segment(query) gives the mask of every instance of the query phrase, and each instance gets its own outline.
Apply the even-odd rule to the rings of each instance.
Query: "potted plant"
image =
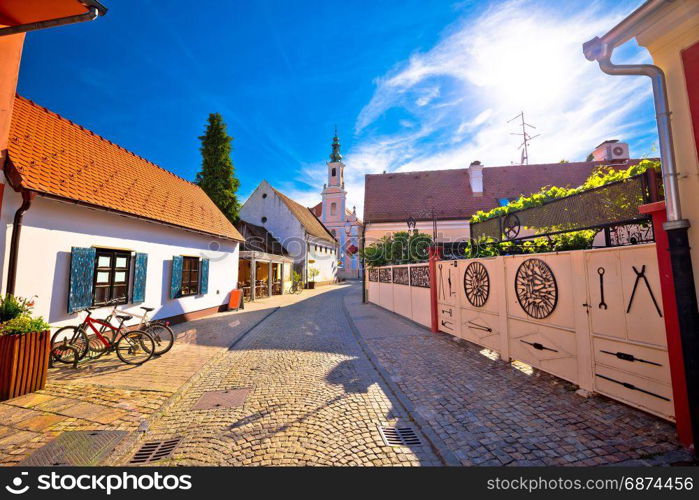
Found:
[[[40,317],[33,317],[31,313],[33,302],[9,294],[0,298],[0,402],[10,399],[44,388],[46,383],[50,349],[50,337],[49,325]]]
[[[320,273],[319,269],[318,269],[314,267],[309,267],[308,271],[309,279],[308,288],[310,289],[314,289],[315,287],[315,277],[317,277]]]

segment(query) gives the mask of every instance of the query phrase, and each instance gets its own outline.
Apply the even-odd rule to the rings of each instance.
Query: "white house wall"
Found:
[[[315,279],[316,282],[331,282],[335,279],[337,268],[338,255],[333,245],[329,242],[324,240],[311,238],[309,241],[310,245],[309,254],[309,268],[315,268],[319,270],[319,274]],[[329,249],[333,250],[332,254]],[[315,262],[310,262],[312,260]]]
[[[99,247],[125,249],[148,254],[145,300],[142,304],[127,304],[119,307],[123,310],[140,312],[139,305],[155,307],[154,317],[167,317],[214,307],[228,302],[230,290],[236,288],[238,268],[238,243],[167,226],[63,202],[37,197],[24,217],[19,250],[16,295],[24,297],[36,296],[35,313],[44,317],[54,326],[76,323],[78,314],[67,314],[71,247]],[[174,299],[169,298],[171,263],[174,255],[186,255],[208,258],[210,262],[208,294],[190,296]],[[0,235],[0,246],[3,250],[2,275],[2,290],[6,286],[9,249],[14,214],[21,202],[20,195],[6,188],[2,210],[2,219],[5,229]]]
[[[244,221],[264,227],[269,233],[281,243],[296,263],[304,263],[306,249],[305,244],[305,230],[301,224],[288,208],[284,202],[277,196],[272,188],[267,182],[263,181],[255,190],[241,207],[240,218]],[[262,217],[266,217],[266,222],[262,222]],[[263,199],[263,194],[267,195]]]

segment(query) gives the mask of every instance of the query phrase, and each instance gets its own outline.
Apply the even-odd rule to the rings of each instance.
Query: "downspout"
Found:
[[[89,10],[82,14],[47,20],[24,24],[2,28],[0,28],[0,36],[5,36],[48,28],[89,21],[93,21],[98,17],[106,14],[107,8],[102,5],[98,2],[93,0],[81,0],[81,3],[87,6]]]
[[[649,0],[601,38],[596,37],[583,45],[583,52],[588,60],[597,61],[602,71],[611,75],[629,75],[648,76],[652,83],[660,150],[662,174],[664,184],[667,221],[662,225],[667,233],[671,260],[682,348],[685,367],[685,374],[695,455],[699,450],[699,315],[695,282],[688,238],[689,221],[682,218],[677,170],[675,160],[667,92],[664,73],[658,66],[644,64],[638,65],[616,65],[610,61],[614,48],[636,35],[635,31],[641,21],[651,13],[673,0]]]
[[[13,223],[10,250],[9,254],[8,273],[6,294],[11,295],[15,295],[15,290],[17,270],[17,264],[20,238],[24,214],[30,207],[35,194],[22,188],[21,193],[23,201],[21,205],[15,213]]]
[[[365,220],[362,226],[362,230],[360,243],[361,253],[361,267],[360,271],[362,275],[362,302],[365,303],[367,302],[366,289],[366,263],[364,251],[365,247],[365,233],[367,221]]]

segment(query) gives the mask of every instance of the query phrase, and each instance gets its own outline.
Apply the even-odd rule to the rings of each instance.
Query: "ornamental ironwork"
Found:
[[[485,266],[479,262],[471,262],[466,268],[464,275],[464,291],[467,299],[474,307],[483,307],[489,298],[489,290],[490,288],[489,275]]]
[[[379,280],[379,270],[375,268],[371,268],[368,273],[369,281],[374,282],[378,282]]]
[[[409,267],[394,267],[393,270],[393,283],[403,285],[409,285]]]
[[[429,266],[415,266],[410,268],[410,282],[411,286],[426,288],[430,288],[430,283]]]
[[[557,282],[551,268],[541,259],[532,258],[524,261],[517,270],[515,278],[515,290],[518,301],[523,310],[531,317],[537,319],[543,319],[552,314],[556,307],[558,298]]]
[[[383,283],[391,283],[392,279],[392,277],[391,268],[383,268],[379,269],[379,281]]]
[[[550,200],[541,205],[512,211],[505,215],[474,223],[470,227],[472,238],[488,238],[498,241],[513,241],[588,229],[598,229],[635,224],[645,227],[649,224],[650,216],[639,212],[637,207],[651,201],[657,201],[657,188],[655,173],[651,171],[563,197]],[[651,234],[644,234],[635,238],[650,239]]]

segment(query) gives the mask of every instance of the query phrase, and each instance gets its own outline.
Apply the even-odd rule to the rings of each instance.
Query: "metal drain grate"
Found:
[[[203,410],[229,408],[235,408],[243,405],[251,389],[249,388],[244,388],[240,389],[234,389],[205,392],[198,401],[192,408],[194,410]]]
[[[38,449],[21,462],[20,466],[95,466],[100,464],[115,448],[120,441],[130,433],[126,431],[109,431],[93,430],[91,431],[66,431],[42,447]]]
[[[155,462],[170,457],[182,439],[181,436],[174,439],[147,442],[143,444],[133,457],[129,463],[132,464],[141,464]]]
[[[407,426],[387,427],[389,426],[378,426],[378,428],[382,438],[387,446],[422,446],[422,442],[414,428]]]

